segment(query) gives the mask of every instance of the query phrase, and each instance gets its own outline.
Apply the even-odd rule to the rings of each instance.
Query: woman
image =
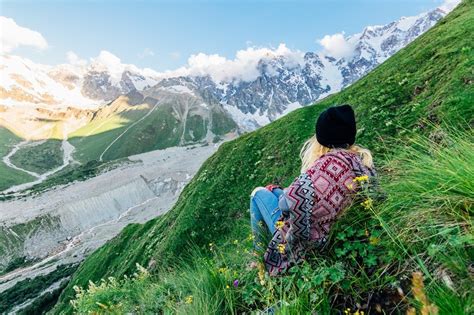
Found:
[[[375,177],[372,159],[370,151],[355,145],[356,127],[354,112],[350,105],[344,105],[331,107],[321,113],[316,122],[315,135],[306,142],[301,150],[300,155],[302,161],[301,174],[289,187],[283,190],[279,186],[269,185],[265,187],[258,187],[252,192],[250,205],[252,230],[254,234],[257,250],[261,244],[261,238],[259,228],[266,225],[273,236],[266,250],[264,257],[265,266],[270,274],[275,275],[283,272],[304,258],[304,254],[308,249],[317,248],[325,242],[331,226],[337,218],[350,204],[357,190],[358,182],[355,178]]]

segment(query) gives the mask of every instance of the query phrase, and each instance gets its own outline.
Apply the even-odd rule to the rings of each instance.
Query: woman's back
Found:
[[[322,245],[325,241],[332,225],[336,219],[352,201],[358,188],[355,178],[364,175],[371,176],[375,173],[363,164],[360,156],[356,153],[341,149],[331,151],[322,156],[317,160],[288,187],[280,198],[284,198],[289,208],[284,210],[281,219],[284,223],[283,227],[275,232],[264,257],[267,268],[271,274],[277,274],[284,271],[304,257],[304,251]]]

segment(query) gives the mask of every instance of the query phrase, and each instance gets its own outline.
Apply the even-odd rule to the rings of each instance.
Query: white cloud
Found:
[[[68,51],[66,54],[66,57],[68,61],[71,65],[78,66],[84,66],[88,63],[87,62],[85,59],[81,59],[77,54],[72,51]]]
[[[439,8],[448,13],[449,12],[453,10],[461,1],[462,0],[444,0],[443,4],[439,7]]]
[[[325,53],[334,57],[339,58],[343,58],[350,57],[354,52],[354,48],[353,44],[346,40],[344,32],[338,33],[331,35],[327,35],[322,38],[319,42],[323,47]]]
[[[261,48],[249,47],[243,50],[237,51],[234,59],[228,59],[217,54],[210,55],[202,53],[191,55],[186,66],[173,71],[168,71],[163,74],[166,76],[192,75],[196,76],[205,75],[210,75],[215,81],[219,82],[236,80],[251,81],[255,79],[259,76],[258,63],[263,59],[272,59],[276,57],[283,57],[287,66],[295,66],[304,62],[304,54],[299,51],[293,51],[284,44],[280,44],[277,48]]]
[[[155,55],[155,53],[149,48],[145,48],[143,51],[143,52],[137,54],[138,58],[142,59],[147,57],[151,57]]]
[[[132,64],[128,64],[122,63],[121,59],[112,53],[106,50],[102,50],[97,57],[90,58],[90,63],[86,66],[92,69],[98,71],[104,71],[108,72],[113,83],[118,83],[121,79],[124,71],[129,71],[151,77],[156,78],[161,75],[157,72],[149,68],[139,68]]]
[[[108,51],[102,50],[97,57],[91,59],[91,66],[99,71],[107,71],[111,75],[112,79],[120,80],[123,72],[125,71],[126,65],[121,63],[120,58]]]
[[[47,48],[48,46],[47,42],[43,36],[39,32],[17,25],[13,19],[2,16],[0,16],[0,52],[10,52],[16,48],[20,46],[29,46],[37,48],[42,50]]]

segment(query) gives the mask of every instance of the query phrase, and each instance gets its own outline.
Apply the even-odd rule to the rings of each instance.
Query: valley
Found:
[[[26,263],[9,272],[0,275],[0,292],[4,292],[22,281],[54,272],[59,266],[78,264],[92,251],[99,247],[122,230],[129,223],[143,223],[165,212],[171,208],[185,185],[193,176],[205,159],[218,149],[218,144],[171,148],[132,156],[111,169],[84,181],[56,187],[36,196],[29,196],[2,202],[0,214],[0,265],[3,270],[13,261],[24,259]]]

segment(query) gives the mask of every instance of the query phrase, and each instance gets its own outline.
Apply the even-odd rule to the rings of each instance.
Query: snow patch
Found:
[[[169,86],[161,87],[162,90],[165,90],[173,93],[184,94],[189,94],[194,96],[195,95],[193,91],[186,86],[180,85],[172,85],[174,86]]]
[[[226,104],[222,104],[224,109],[229,113],[234,121],[241,127],[246,131],[250,131],[254,130],[259,127],[263,126],[271,122],[268,116],[268,112],[263,112],[265,113],[258,114],[258,112],[253,113],[244,113],[236,107]]]

